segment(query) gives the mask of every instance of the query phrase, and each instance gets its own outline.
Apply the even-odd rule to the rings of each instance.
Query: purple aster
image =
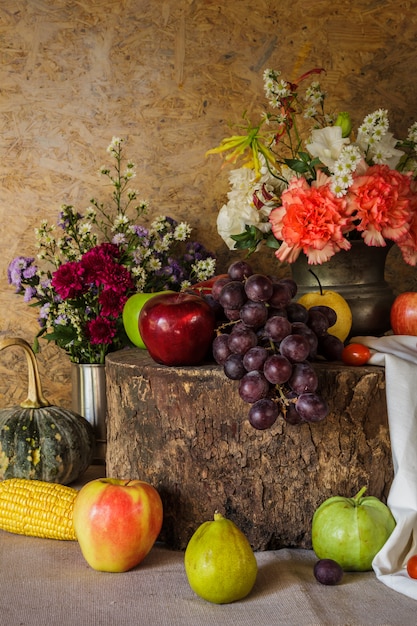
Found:
[[[148,229],[142,226],[138,225],[133,225],[132,228],[134,234],[141,238],[147,238],[149,234],[149,233]]]
[[[39,316],[41,320],[47,319],[50,309],[50,303],[46,303],[40,308],[40,312]]]
[[[27,287],[26,287],[24,295],[24,302],[28,302],[37,295],[37,289],[34,287],[29,286]]]
[[[80,220],[83,216],[79,213],[74,211],[72,206],[66,206],[63,211],[59,213],[58,224],[62,229],[66,231],[71,225]]]
[[[19,256],[12,260],[8,267],[7,273],[8,279],[8,283],[16,287],[16,291],[17,293],[22,291],[22,282],[25,277],[24,272],[28,270],[34,261],[34,257],[27,257]],[[36,266],[34,266],[34,275],[37,270]]]

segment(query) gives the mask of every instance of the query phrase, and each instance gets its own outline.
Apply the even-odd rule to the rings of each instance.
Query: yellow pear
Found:
[[[337,337],[344,342],[349,335],[352,325],[352,313],[348,303],[340,294],[334,291],[321,289],[320,291],[307,293],[301,296],[297,301],[308,309],[313,306],[325,305],[331,308],[337,313],[337,320],[335,324],[328,329],[328,333]]]
[[[184,561],[186,573],[190,586],[195,593],[207,601],[218,604],[230,603],[241,599],[247,596],[253,588],[257,575],[257,561],[248,540],[242,531],[230,520],[223,517],[220,513],[216,512],[214,516],[214,520],[205,522],[195,531],[188,544],[185,552]]]

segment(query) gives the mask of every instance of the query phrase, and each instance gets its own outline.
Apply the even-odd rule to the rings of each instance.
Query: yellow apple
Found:
[[[323,305],[331,308],[337,313],[337,320],[335,324],[328,329],[328,333],[338,337],[341,341],[345,341],[349,334],[352,326],[352,313],[348,303],[341,295],[334,291],[322,289],[322,291],[310,292],[303,295],[297,301],[308,309],[313,306],[319,306]]]

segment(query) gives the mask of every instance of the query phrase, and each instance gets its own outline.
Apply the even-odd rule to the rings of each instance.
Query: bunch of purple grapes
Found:
[[[229,267],[227,276],[220,277],[213,285],[211,296],[223,313],[223,322],[219,322],[212,349],[214,359],[223,369],[226,376],[230,379],[238,381],[238,392],[243,401],[251,405],[248,416],[250,424],[257,429],[263,430],[272,427],[280,414],[290,424],[321,422],[328,415],[328,403],[317,393],[318,376],[311,363],[320,355],[328,360],[339,360],[344,343],[327,331],[336,321],[336,312],[327,306],[315,306],[308,309],[293,300],[297,292],[297,284],[290,278],[277,278],[253,272],[252,268],[246,261],[237,261]]]

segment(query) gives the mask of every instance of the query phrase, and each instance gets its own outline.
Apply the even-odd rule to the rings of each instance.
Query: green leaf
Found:
[[[253,244],[252,240],[246,239],[244,240],[236,241],[234,247],[234,249],[239,250],[247,249],[252,247],[254,245]]]
[[[284,161],[289,168],[298,173],[303,174],[309,171],[310,169],[309,165],[304,162],[304,161],[297,159],[284,159]]]
[[[61,347],[66,346],[73,342],[77,341],[77,334],[75,330],[71,327],[62,325],[54,326],[54,331],[44,335],[44,338],[48,341],[56,341]]]
[[[268,237],[266,239],[266,244],[269,248],[278,249],[280,248],[281,244],[282,243],[278,241],[272,233],[270,233]]]
[[[298,155],[302,161],[306,163],[310,163],[311,159],[311,157],[309,153],[307,152],[300,151],[299,150]]]
[[[247,230],[244,230],[246,231],[236,235],[231,235],[231,239],[232,239],[237,242],[245,241],[249,239],[252,239],[253,235],[253,233],[252,233]]]

